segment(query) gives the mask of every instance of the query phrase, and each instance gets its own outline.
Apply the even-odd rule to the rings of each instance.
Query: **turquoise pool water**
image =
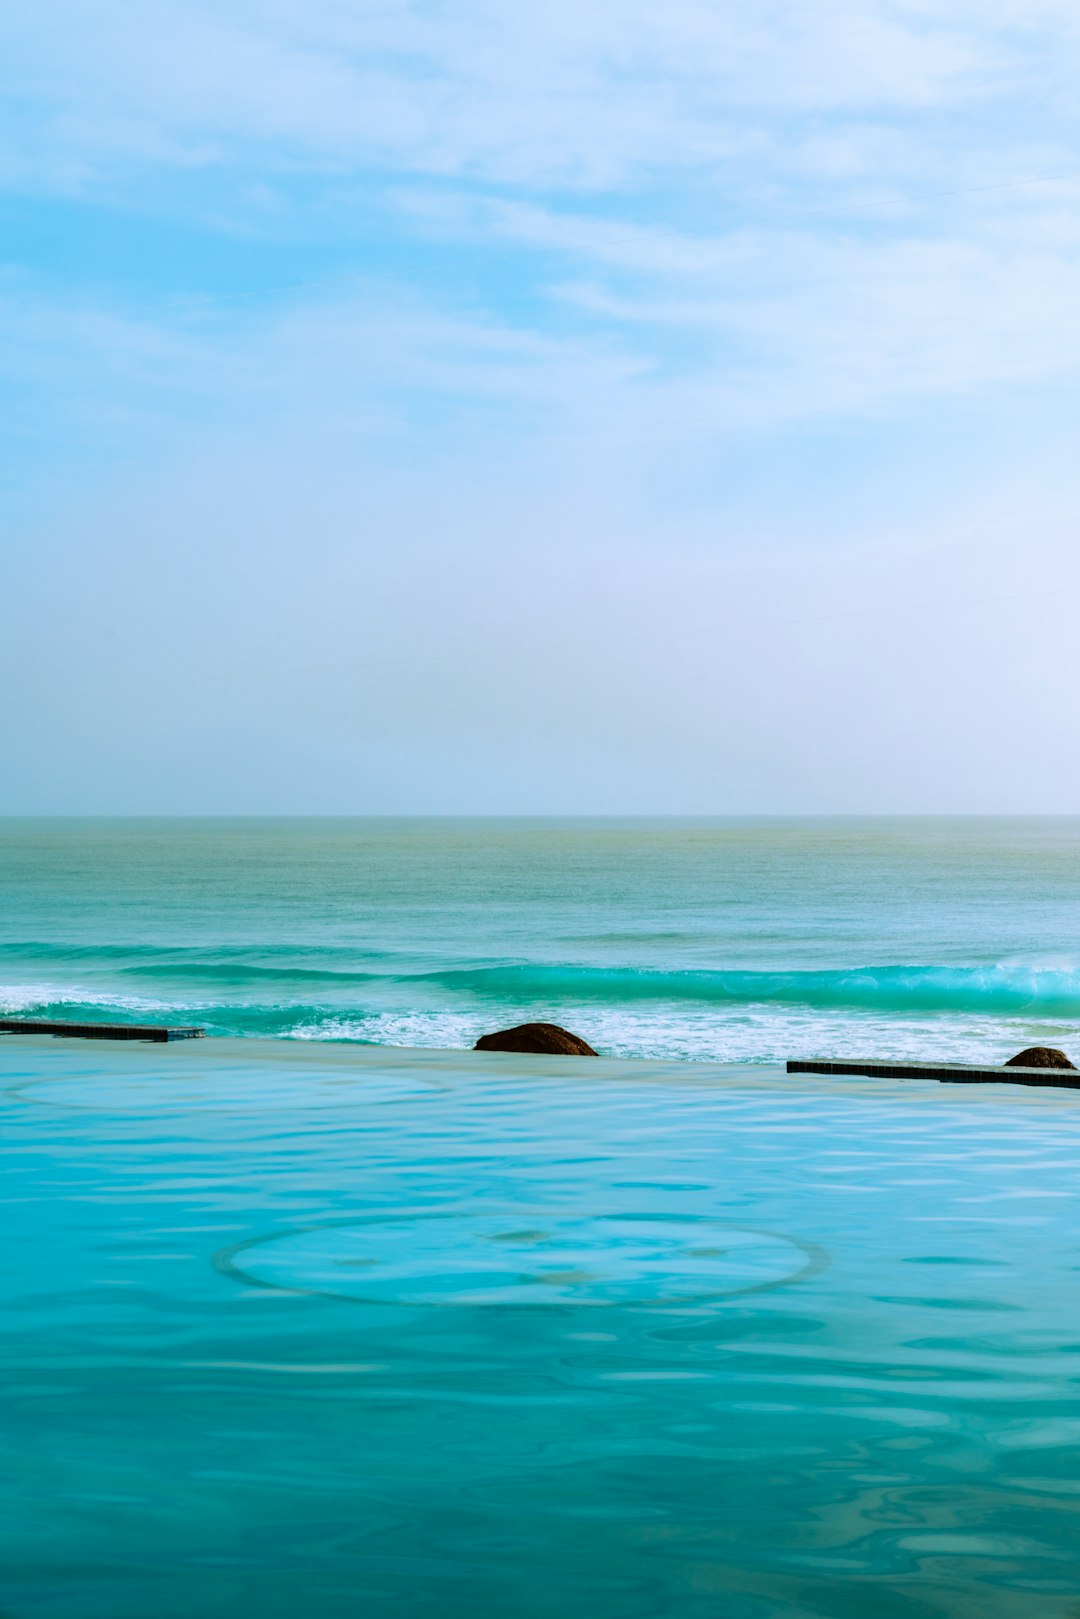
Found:
[[[139,1048],[3,1037],[4,1378],[0,1609],[5,1619],[342,1619],[493,1614],[523,1619],[865,1619],[1075,1619],[1080,1612],[1080,1224],[1077,1220],[1080,1095],[788,1077],[773,1069],[511,1057],[245,1039]]]

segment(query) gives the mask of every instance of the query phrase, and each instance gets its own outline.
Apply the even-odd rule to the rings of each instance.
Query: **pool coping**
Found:
[[[794,1074],[848,1075],[897,1079],[930,1079],[948,1083],[999,1083],[1073,1089],[1080,1089],[1080,1070],[1014,1066],[991,1066],[970,1064],[938,1063],[885,1062],[875,1060],[823,1059],[793,1059],[786,1062],[786,1073]]]

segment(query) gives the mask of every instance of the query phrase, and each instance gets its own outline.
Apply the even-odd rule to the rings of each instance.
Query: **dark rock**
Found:
[[[1042,1046],[1033,1046],[1022,1051],[1007,1061],[1005,1066],[1046,1068],[1075,1070],[1075,1066],[1060,1049]]]
[[[583,1040],[559,1026],[543,1022],[533,1022],[483,1036],[476,1042],[475,1050],[544,1054],[561,1054],[583,1056],[597,1056],[596,1052]]]

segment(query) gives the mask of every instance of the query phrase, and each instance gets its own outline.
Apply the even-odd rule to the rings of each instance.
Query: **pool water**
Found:
[[[1080,1614],[1080,1093],[788,1076],[772,1069],[565,1059],[238,1040],[150,1048],[2,1037],[5,1226],[0,1614],[6,1619],[388,1618],[401,1615],[704,1619],[1077,1618]]]

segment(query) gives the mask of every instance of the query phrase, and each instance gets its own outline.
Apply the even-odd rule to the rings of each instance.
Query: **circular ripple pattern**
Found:
[[[731,1225],[707,1217],[572,1213],[567,1211],[425,1210],[324,1224],[248,1240],[216,1255],[215,1267],[235,1279],[261,1286],[368,1302],[442,1306],[630,1304],[676,1306],[764,1291],[808,1278],[826,1266],[827,1256],[816,1247],[779,1234]]]

